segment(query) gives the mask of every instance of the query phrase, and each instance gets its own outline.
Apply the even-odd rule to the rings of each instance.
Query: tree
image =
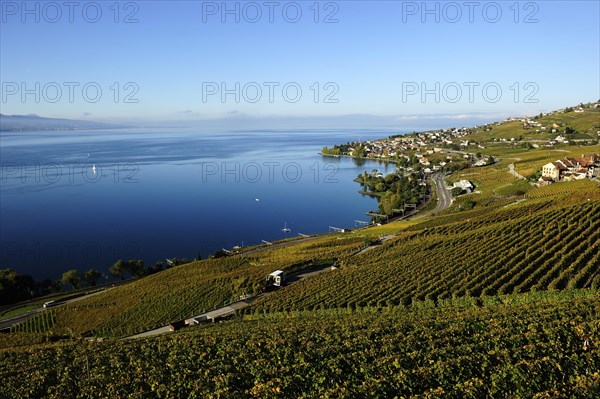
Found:
[[[80,288],[79,287],[79,285],[81,278],[77,269],[71,269],[71,270],[64,272],[62,276],[61,281],[63,284],[68,284],[72,285],[74,289]]]
[[[120,259],[112,265],[109,269],[109,272],[113,275],[122,279],[120,280],[124,280],[124,276],[127,271],[127,266],[123,260]]]
[[[62,284],[60,280],[53,280],[50,288],[55,292],[60,292],[64,289],[62,289]]]
[[[229,253],[228,253],[222,249],[217,251],[216,251],[213,256],[213,258],[220,258],[229,256]]]
[[[352,156],[357,158],[361,158],[365,157],[365,150],[361,143],[355,149],[353,152]]]
[[[460,206],[459,205],[459,210],[464,211],[470,210],[474,208],[476,204],[476,202],[471,200],[469,200],[465,202]]]
[[[456,197],[464,193],[464,190],[460,187],[454,187],[451,191],[451,195],[454,197]]]
[[[146,270],[146,274],[149,275],[157,273],[163,270],[164,266],[164,265],[161,261],[157,262]]]
[[[131,275],[136,277],[139,278],[143,277],[145,274],[144,264],[143,261],[138,259],[139,260],[129,260],[127,263],[127,269],[131,274]]]
[[[83,276],[84,281],[90,286],[96,286],[98,281],[102,275],[100,272],[94,269],[89,269],[91,270],[86,271]]]
[[[53,281],[49,279],[45,279],[39,282],[35,282],[35,287],[36,295],[42,296],[45,295],[50,294],[53,287]]]
[[[33,277],[26,275],[22,275],[11,269],[2,269],[0,272],[0,304],[7,304],[16,302],[30,298],[34,288],[35,288]]]

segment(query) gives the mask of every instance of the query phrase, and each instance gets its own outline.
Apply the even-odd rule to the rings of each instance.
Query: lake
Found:
[[[58,277],[71,267],[83,271],[93,267],[104,272],[118,259],[143,259],[146,265],[173,257],[193,259],[200,253],[203,258],[222,248],[251,245],[304,234],[327,233],[330,227],[355,228],[355,220],[368,221],[365,212],[378,208],[376,200],[358,193],[360,186],[352,180],[365,170],[378,169],[386,174],[393,171],[394,165],[343,158],[322,157],[318,153],[322,147],[350,141],[384,137],[396,132],[382,132],[318,130],[201,132],[186,128],[134,129],[91,131],[2,133],[0,137],[0,212],[1,268],[11,268],[39,279]],[[285,225],[291,233],[281,232]]]

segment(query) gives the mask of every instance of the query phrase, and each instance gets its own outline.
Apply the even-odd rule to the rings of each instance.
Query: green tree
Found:
[[[127,264],[127,268],[129,272],[130,272],[132,276],[139,278],[143,277],[145,274],[144,264],[143,261],[138,259],[139,260],[128,260]]]
[[[454,197],[456,197],[464,193],[463,189],[460,187],[454,187],[451,191],[451,195]]]
[[[146,274],[149,275],[157,273],[163,270],[164,266],[163,262],[157,262],[152,266],[147,268],[149,269],[146,270]]]
[[[81,280],[81,276],[79,274],[78,270],[74,269],[71,269],[71,270],[64,272],[62,276],[61,281],[63,284],[70,284],[75,289],[79,288],[79,284]]]
[[[365,157],[365,150],[361,143],[355,149],[353,152],[353,157],[360,158],[361,158]]]
[[[125,274],[127,271],[127,266],[125,262],[121,259],[119,259],[109,269],[109,271],[111,274],[124,280]]]
[[[27,275],[22,275],[11,269],[2,269],[0,272],[0,304],[5,304],[17,302],[26,299],[30,298],[35,286],[33,278]]]
[[[87,270],[89,271],[84,272],[83,277],[84,281],[90,286],[96,286],[97,282],[100,278],[102,276],[100,272],[94,269]]]
[[[60,292],[64,289],[62,289],[62,284],[60,280],[53,280],[50,287],[54,292]]]

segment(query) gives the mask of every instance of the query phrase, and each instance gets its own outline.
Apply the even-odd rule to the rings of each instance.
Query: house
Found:
[[[542,168],[542,178],[540,179],[546,181],[551,180],[556,181],[564,179],[567,180],[576,180],[588,178],[600,177],[600,156],[597,154],[592,154],[588,156],[582,155],[581,157],[567,158],[546,164]]]
[[[564,137],[560,135],[558,136],[554,139],[554,140],[559,143],[568,143],[568,140]]]
[[[460,180],[459,182],[455,182],[453,185],[453,188],[457,188],[458,187],[465,191],[466,193],[470,193],[474,190],[474,186],[473,185],[470,181],[466,180]]]
[[[558,162],[552,162],[547,164],[542,167],[542,178],[548,178],[557,181],[559,180],[561,175],[561,171],[566,171],[567,169],[565,166]]]

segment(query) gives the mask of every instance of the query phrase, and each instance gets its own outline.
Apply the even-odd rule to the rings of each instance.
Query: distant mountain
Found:
[[[36,131],[72,130],[107,129],[127,127],[126,126],[109,124],[90,121],[50,118],[42,117],[36,114],[20,115],[8,115],[0,114],[0,132]]]

